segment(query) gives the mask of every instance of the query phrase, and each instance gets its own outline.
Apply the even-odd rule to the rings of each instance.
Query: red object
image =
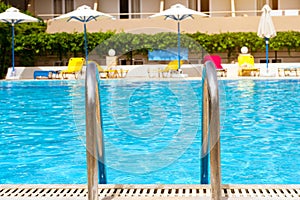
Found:
[[[216,67],[216,69],[223,69],[222,65],[221,64],[221,57],[218,55],[206,55],[204,58],[204,63],[209,60],[213,61]]]

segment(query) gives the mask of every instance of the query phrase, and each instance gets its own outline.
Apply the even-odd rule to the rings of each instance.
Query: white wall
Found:
[[[94,0],[75,0],[74,3],[74,9],[75,9],[83,5],[85,5],[89,6],[93,9],[94,4]]]
[[[119,11],[119,0],[99,0],[99,6],[98,4],[99,10],[100,11],[106,13],[118,13]]]
[[[165,0],[165,9],[169,9],[172,5],[178,4],[178,3],[183,5],[187,7],[188,7],[188,0]]]
[[[141,0],[141,12],[146,13],[155,13],[159,12],[160,8],[160,0],[150,0],[152,1],[146,0]],[[148,17],[142,15],[143,18]]]
[[[300,9],[300,0],[279,0],[279,9],[283,9],[281,10],[288,9]]]
[[[211,0],[210,3],[210,11],[226,11],[230,12],[231,10],[231,0]],[[231,16],[231,14],[230,13],[224,14],[225,13],[220,14],[214,13],[216,14],[212,14],[212,16]]]
[[[255,0],[235,0],[235,7],[236,11],[245,11],[249,10],[253,11],[258,9],[256,9]],[[250,12],[246,12],[240,13],[239,12],[235,15],[238,16],[244,16],[246,15],[251,16],[255,16],[255,13],[251,12],[250,14]]]
[[[52,0],[46,0],[40,1],[36,0],[35,3],[35,15],[38,16],[41,14],[42,15],[49,14],[49,15],[53,14],[54,10],[53,9],[53,5]],[[42,17],[43,19],[45,18],[43,17]],[[47,18],[49,18],[48,16]]]

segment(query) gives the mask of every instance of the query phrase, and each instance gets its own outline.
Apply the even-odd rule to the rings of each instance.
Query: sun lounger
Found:
[[[178,60],[172,60],[174,61],[170,61],[166,67],[164,69],[160,70],[159,69],[159,74],[163,75],[161,76],[164,77],[171,77],[173,73],[178,73],[179,71],[178,72],[179,67],[178,64]],[[184,61],[180,60],[180,66],[184,63],[182,62]]]
[[[108,78],[109,76],[109,70],[102,69],[104,68],[95,61],[88,61],[88,63],[94,63],[97,67],[100,77],[101,78]]]
[[[119,69],[105,69],[100,65],[96,62],[94,61],[88,61],[90,62],[88,63],[93,62],[95,63],[97,67],[99,72],[100,78],[125,78],[129,70]]]
[[[227,75],[227,69],[224,69],[222,65],[221,64],[221,57],[218,55],[206,55],[204,58],[203,63],[204,63],[209,60],[211,60],[215,65],[217,73],[217,76],[224,77],[228,76]]]
[[[251,67],[244,67],[242,68],[241,68],[239,72],[239,76],[259,76],[260,72],[261,71],[257,68]]]
[[[56,71],[50,70],[51,71],[41,70],[36,70],[33,75],[34,79],[46,78],[51,79],[55,78],[59,78],[60,71]]]
[[[254,66],[254,57],[252,55],[248,54],[240,54],[238,57],[238,75],[241,76],[259,76],[260,70]]]
[[[124,78],[126,77],[129,70],[119,69],[109,69],[108,72],[108,78]]]
[[[278,68],[278,75],[282,77],[293,76],[300,76],[300,68],[298,67],[290,67],[286,68]]]
[[[77,79],[79,74],[80,73],[81,73],[83,65],[84,65],[85,61],[85,59],[81,57],[72,57],[74,58],[70,58],[68,62],[68,68],[66,70],[62,70],[62,72],[61,70],[62,78],[67,78],[66,74],[70,74],[74,75],[75,79]]]

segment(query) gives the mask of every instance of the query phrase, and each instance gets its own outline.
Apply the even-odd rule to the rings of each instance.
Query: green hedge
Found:
[[[20,24],[19,31],[16,27],[15,44],[15,51],[20,60],[22,66],[33,66],[35,59],[39,56],[55,55],[60,60],[69,56],[73,56],[84,55],[84,44],[83,33],[63,33],[49,34],[45,33],[41,27],[34,29],[35,33],[27,34],[28,29],[21,31],[21,26],[25,27],[30,25]],[[148,50],[153,48],[162,49],[169,47],[177,47],[177,34],[173,33],[160,33],[152,35],[148,34],[115,33],[113,32],[99,32],[97,33],[88,33],[88,46],[89,52],[99,45],[101,46],[99,54],[106,54],[109,48],[113,48],[120,52],[127,53],[132,50],[136,53],[146,54]],[[228,59],[235,56],[240,50],[241,46],[247,46],[250,52],[265,51],[265,44],[264,39],[260,38],[254,32],[240,32],[237,33],[203,34],[204,33],[184,34],[181,35],[181,46],[198,51],[199,47],[204,49],[207,53],[227,53]],[[300,32],[290,31],[286,32],[278,32],[276,37],[270,39],[270,50],[274,50],[279,51],[284,49],[291,50],[299,50],[300,44]],[[1,44],[0,48],[1,56],[1,63],[10,63],[11,39],[10,25],[5,24],[1,24],[0,29],[0,38]]]
[[[3,78],[6,74],[6,73],[8,66],[11,66],[11,45],[12,37],[11,28],[11,24],[1,23],[0,24],[0,78]],[[23,23],[15,25],[15,35],[16,37],[15,44],[19,44],[18,37],[18,36],[22,35],[26,35],[30,38],[32,34],[40,34],[45,32],[46,28],[46,24],[42,22],[42,19],[40,23]],[[35,57],[34,55],[26,54],[24,54],[23,48],[21,48],[20,57],[22,62],[23,62],[27,59],[28,60]],[[12,6],[7,5],[2,1],[0,1],[0,13],[4,12],[7,9]],[[28,11],[24,12],[29,15],[31,15]],[[28,55],[30,57],[23,57],[23,55]]]
[[[63,33],[49,34],[45,33],[46,25],[43,22],[39,23],[17,24],[15,27],[15,54],[19,59],[21,66],[33,66],[37,57],[52,55],[57,56],[58,60],[72,56],[80,56],[84,55],[84,46],[83,33]],[[173,33],[141,34],[105,32],[99,32],[97,33],[88,33],[88,48],[90,53],[94,48],[98,55],[105,55],[110,48],[114,48],[118,55],[124,55],[131,56],[135,54],[147,54],[148,50],[155,49],[164,49],[170,47],[177,47],[177,34]],[[252,32],[247,32],[208,34],[198,32],[191,34],[181,34],[181,46],[193,51],[205,51],[209,53],[226,53],[228,60],[234,59],[242,46],[247,46],[251,53],[261,51],[265,51],[265,44],[264,39],[258,37],[256,33]],[[0,23],[0,79],[6,74],[7,67],[11,65],[11,28],[10,24]],[[298,51],[300,47],[300,32],[292,31],[286,32],[278,32],[276,37],[270,40],[270,50],[281,51],[279,50]],[[0,1],[0,12],[5,11],[9,6]]]
[[[84,44],[83,33],[59,33],[51,34],[45,33],[46,25],[42,22],[40,23],[17,24],[15,27],[15,55],[19,58],[20,66],[33,66],[36,59],[40,56],[56,56],[58,60],[62,60],[71,56],[80,56],[84,55]],[[90,53],[94,49],[98,55],[106,55],[109,49],[113,48],[117,51],[117,55],[124,55],[131,56],[135,54],[147,54],[148,50],[157,49],[163,49],[171,47],[177,48],[177,34],[173,33],[141,34],[106,32],[100,32],[96,33],[88,33],[88,48]],[[261,51],[265,51],[265,44],[264,39],[258,37],[256,33],[252,32],[247,32],[208,34],[198,32],[193,34],[181,33],[181,47],[194,51],[205,51],[209,53],[226,53],[228,60],[234,59],[239,52],[242,46],[247,46],[251,53]],[[0,79],[6,74],[7,67],[11,65],[11,28],[10,24],[0,23]],[[300,47],[300,32],[292,31],[286,32],[278,32],[276,37],[270,40],[270,50],[280,51],[281,50],[294,50],[298,51]],[[0,3],[0,13],[9,7]]]
[[[42,32],[38,33],[27,34],[16,34],[16,54],[24,58],[31,58],[24,61],[21,60],[21,65],[28,66],[33,65],[35,57],[39,56],[56,55],[60,61],[61,60],[70,56],[84,55],[84,44],[83,33],[63,33],[49,34]],[[98,55],[105,54],[110,48],[114,48],[121,55],[133,51],[136,53],[145,54],[150,49],[156,48],[159,49],[164,49],[168,47],[177,47],[177,34],[173,33],[141,34],[105,32],[99,32],[97,33],[88,33],[88,48],[90,52],[98,46]],[[202,49],[209,53],[226,53],[228,58],[234,58],[238,52],[239,53],[242,46],[247,46],[250,52],[265,51],[265,43],[264,39],[258,37],[256,33],[252,32],[223,33],[217,34],[206,34],[198,32],[199,33],[187,34],[181,34],[181,46],[198,51]],[[299,50],[300,44],[300,32],[290,31],[286,32],[278,32],[276,37],[272,38],[270,41],[270,50],[274,50],[278,51],[286,49],[289,51],[292,50]]]

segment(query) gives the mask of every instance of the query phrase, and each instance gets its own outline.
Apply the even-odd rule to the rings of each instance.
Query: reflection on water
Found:
[[[239,82],[238,80],[238,85],[237,89],[241,92],[241,98],[252,98],[254,94],[255,90],[254,89],[255,85],[255,81],[253,80],[240,80]]]

